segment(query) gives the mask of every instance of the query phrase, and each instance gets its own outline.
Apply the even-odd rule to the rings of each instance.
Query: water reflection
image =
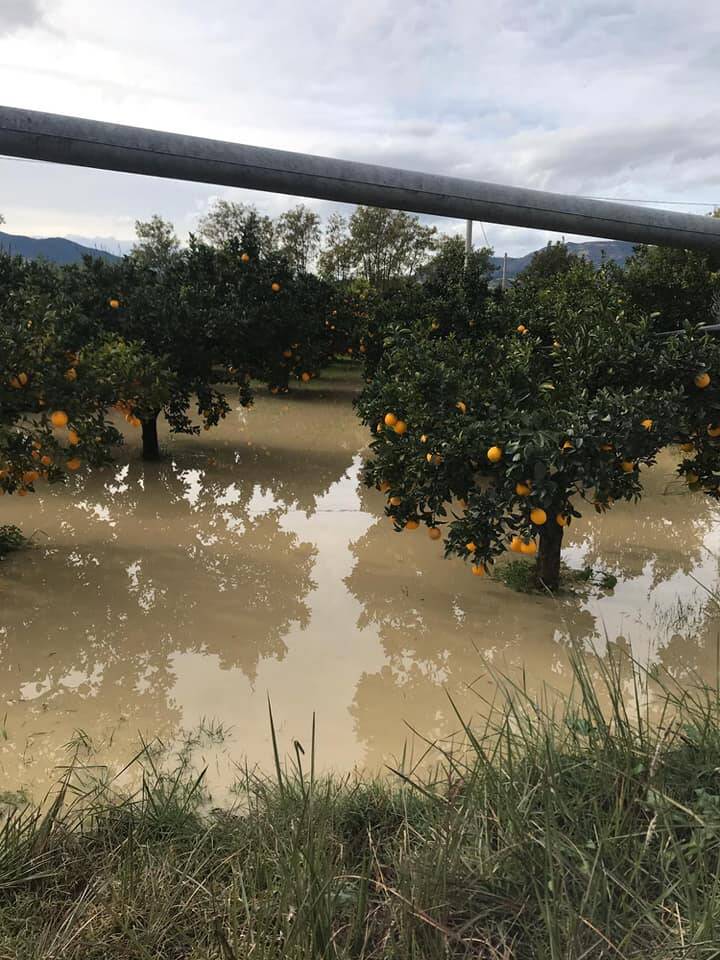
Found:
[[[611,569],[621,580],[612,595],[550,598],[511,594],[502,584],[473,578],[460,560],[443,561],[439,547],[419,531],[396,534],[382,516],[383,498],[357,484],[367,436],[356,420],[350,403],[358,381],[339,373],[287,398],[260,398],[255,409],[235,411],[219,429],[196,438],[164,438],[169,457],[158,465],[138,462],[136,435],[113,470],[86,475],[22,501],[4,497],[3,520],[38,530],[36,547],[0,565],[0,697],[7,739],[0,740],[0,769],[6,782],[45,788],[75,731],[83,728],[98,743],[97,762],[124,760],[141,734],[168,736],[212,716],[235,729],[225,759],[269,763],[270,751],[266,696],[271,696],[282,742],[308,738],[313,710],[317,711],[323,764],[340,769],[361,765],[377,768],[399,753],[413,726],[430,737],[449,737],[458,727],[447,692],[468,716],[482,713],[496,686],[488,666],[511,674],[532,689],[568,686],[567,652],[572,646],[603,649],[607,639],[623,643],[641,661],[658,663],[682,677],[692,671],[713,678],[718,624],[715,604],[697,582],[715,588],[720,530],[717,506],[672,484],[672,457],[665,458],[647,480],[651,495],[638,506],[619,505],[604,517],[590,515],[569,529],[567,560]]]

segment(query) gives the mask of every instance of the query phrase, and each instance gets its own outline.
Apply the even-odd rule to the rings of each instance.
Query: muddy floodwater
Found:
[[[483,698],[492,696],[495,670],[521,678],[533,689],[563,689],[569,683],[568,652],[573,645],[603,653],[609,640],[680,678],[715,680],[719,629],[717,602],[720,510],[673,478],[674,459],[669,452],[645,478],[649,494],[640,505],[620,504],[604,517],[591,513],[569,529],[565,559],[571,566],[603,568],[619,578],[615,590],[554,599],[515,593],[497,581],[474,578],[461,560],[443,560],[441,547],[420,530],[398,534],[383,516],[383,497],[358,483],[368,436],[351,407],[359,382],[355,373],[338,367],[321,380],[286,397],[260,396],[251,410],[236,409],[218,429],[193,437],[161,435],[167,458],[157,465],[139,461],[139,435],[131,430],[113,468],[81,472],[65,486],[41,487],[38,496],[0,500],[0,523],[15,522],[34,535],[33,546],[0,562],[0,781],[4,788],[23,786],[35,795],[51,784],[82,744],[97,765],[116,765],[130,756],[140,737],[169,739],[200,728],[223,731],[205,757],[218,784],[227,783],[236,762],[272,766],[268,703],[270,697],[284,752],[295,739],[307,745],[315,711],[319,760],[325,769],[378,768],[419,747],[409,728],[431,737],[451,737],[458,727],[447,693],[469,718],[482,711]]]

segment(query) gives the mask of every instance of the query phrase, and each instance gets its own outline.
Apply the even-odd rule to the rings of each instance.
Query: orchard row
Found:
[[[97,465],[108,460],[112,446],[122,438],[106,417],[112,406],[141,431],[145,458],[158,457],[157,420],[163,414],[173,432],[196,433],[215,425],[228,414],[232,396],[245,406],[252,402],[252,381],[263,381],[273,394],[286,392],[293,381],[308,383],[332,357],[363,352],[357,330],[365,312],[365,293],[355,285],[339,285],[293,270],[280,252],[261,255],[253,229],[217,248],[192,239],[187,248],[166,249],[159,243],[115,262],[88,259],[79,266],[61,267],[0,255],[0,493],[29,493],[40,480],[56,481],[85,463]]]
[[[0,492],[26,494],[42,481],[58,481],[84,464],[102,465],[122,438],[106,415],[113,406],[141,431],[144,457],[158,457],[157,419],[164,415],[171,431],[193,433],[212,428],[230,411],[230,398],[249,405],[259,380],[275,395],[314,377],[339,354],[362,360],[365,384],[357,409],[372,431],[370,458],[363,479],[387,495],[386,512],[397,531],[426,527],[447,553],[463,557],[481,577],[506,550],[536,557],[538,582],[551,590],[558,587],[563,530],[588,507],[603,513],[619,500],[637,500],[643,493],[641,470],[667,445],[679,445],[679,475],[691,488],[717,498],[720,492],[720,344],[702,325],[720,320],[720,274],[700,254],[641,248],[622,269],[610,262],[597,269],[562,245],[548,246],[507,291],[494,284],[489,250],[476,250],[467,258],[459,238],[433,243],[425,228],[404,218],[398,228],[416,233],[412,269],[383,250],[390,212],[364,213],[356,237],[359,260],[347,270],[348,241],[339,240],[331,263],[338,275],[308,273],[308,257],[291,258],[270,244],[257,217],[245,216],[237,232],[178,247],[159,220],[146,227],[143,244],[117,263],[94,259],[65,269],[0,256]]]

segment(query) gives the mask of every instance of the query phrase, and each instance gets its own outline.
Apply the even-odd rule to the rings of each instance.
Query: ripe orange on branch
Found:
[[[50,418],[53,427],[60,428],[67,426],[69,419],[68,414],[64,411],[53,411]]]

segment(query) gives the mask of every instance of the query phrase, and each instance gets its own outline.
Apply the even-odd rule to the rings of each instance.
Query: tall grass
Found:
[[[568,700],[540,705],[508,682],[481,730],[464,724],[467,752],[439,751],[437,769],[421,776],[400,770],[381,780],[318,777],[314,742],[283,761],[273,727],[275,773],[270,778],[247,771],[238,785],[240,801],[237,809],[206,811],[202,777],[184,765],[169,775],[146,748],[136,760],[144,772],[140,789],[124,797],[108,782],[78,793],[69,772],[49,807],[9,811],[0,834],[0,958],[84,960],[174,958],[237,960],[241,958],[487,958],[493,960],[636,958],[703,960],[720,956],[720,732],[717,691],[698,685],[685,690],[668,677],[650,678],[617,654],[590,666],[579,658],[574,662],[575,687]]]

